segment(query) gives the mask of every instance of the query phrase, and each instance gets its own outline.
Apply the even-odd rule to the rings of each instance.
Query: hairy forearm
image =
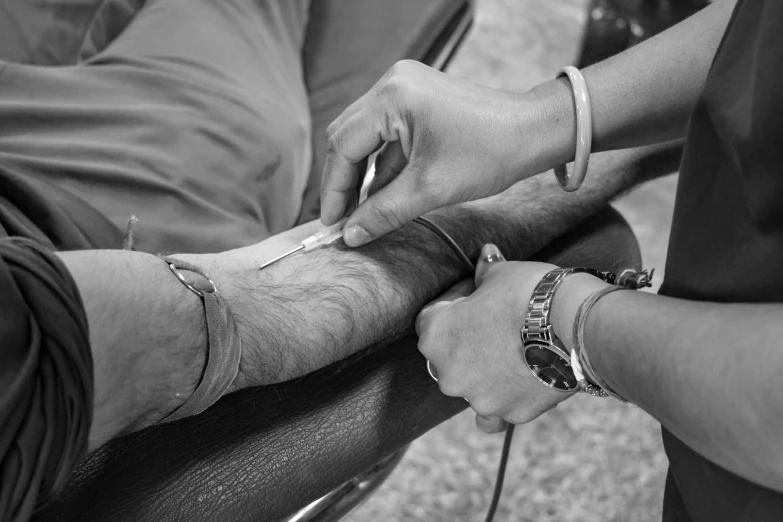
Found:
[[[783,392],[780,375],[783,370],[783,356],[778,349],[783,333],[783,304],[723,304],[682,300],[640,292],[613,292],[600,300],[590,313],[585,332],[585,342],[596,371],[622,396],[643,408],[688,445],[714,462],[750,480],[783,492]],[[579,303],[603,283],[587,280],[588,276],[571,276],[561,286],[553,314],[553,326],[563,330],[566,345],[571,346],[568,323]]]
[[[689,116],[705,82],[709,69],[736,0],[723,0],[714,3],[688,19],[664,32],[616,56],[582,71],[590,92],[593,120],[593,151],[610,150],[637,146],[682,138],[685,132]],[[548,82],[534,88],[531,93],[540,103],[548,126],[540,135],[542,146],[547,152],[547,164],[554,165],[572,160],[575,148],[575,117],[573,97],[568,80],[561,79]]]
[[[209,264],[212,277],[236,305],[232,305],[246,335],[247,357],[241,367],[237,387],[277,382],[307,373],[365,348],[394,340],[409,328],[420,308],[461,278],[468,276],[448,247],[429,231],[414,223],[363,247],[353,249],[337,246],[294,255],[260,271],[255,268],[262,262],[286,250],[308,233],[290,231],[291,242],[276,247],[269,242],[192,262]],[[509,259],[527,259],[551,241],[605,206],[611,197],[627,189],[643,177],[635,167],[641,158],[647,158],[663,149],[652,148],[641,151],[625,151],[596,156],[584,187],[576,194],[562,191],[551,174],[525,180],[496,197],[439,210],[427,216],[446,230],[474,260],[485,243],[494,242]],[[660,161],[656,172],[668,171],[675,163]]]
[[[207,270],[226,296],[239,323],[243,340],[244,352],[236,387],[242,387],[275,383],[303,375],[371,346],[382,346],[399,338],[411,327],[418,310],[453,283],[469,275],[446,245],[430,231],[414,223],[375,242],[356,249],[336,245],[294,255],[280,261],[263,270],[257,268],[262,261],[278,253],[264,243],[229,253],[189,260],[208,266]],[[527,257],[533,253],[533,242],[524,242],[530,223],[516,218],[520,212],[501,217],[496,211],[465,207],[434,213],[428,217],[448,231],[471,257],[476,257],[483,242],[495,238],[517,257]],[[290,232],[292,238],[301,235],[295,230]],[[312,229],[318,224],[306,224]]]

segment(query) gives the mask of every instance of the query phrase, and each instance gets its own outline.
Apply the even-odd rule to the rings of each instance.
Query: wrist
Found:
[[[559,165],[573,161],[576,147],[576,110],[572,90],[569,81],[562,77],[537,85],[526,94],[537,106],[534,132],[526,137],[532,143],[534,150],[531,168],[531,175],[547,171]]]
[[[590,295],[610,285],[594,276],[582,273],[570,275],[564,279],[558,288],[553,298],[550,320],[553,331],[570,353],[573,346],[573,328],[578,308]]]
[[[213,283],[235,318],[242,348],[239,370],[231,386],[226,393],[231,393],[243,388],[267,384],[269,383],[259,379],[258,366],[265,366],[269,373],[275,369],[269,361],[259,360],[261,333],[265,323],[259,296],[251,295],[251,289],[240,282],[257,271],[258,262],[252,263],[252,257],[237,255],[238,250],[212,254],[176,254],[171,257],[193,264],[202,269]]]

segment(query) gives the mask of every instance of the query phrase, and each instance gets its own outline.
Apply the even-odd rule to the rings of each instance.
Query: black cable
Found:
[[[484,522],[492,522],[497,508],[502,491],[505,473],[512,439],[514,430],[514,425],[509,423],[507,426],[499,464],[497,477],[495,483],[492,499]],[[423,226],[431,231],[448,245],[470,272],[475,272],[475,266],[470,260],[463,250],[459,246],[446,232],[437,225],[423,217],[415,218],[414,222]]]
[[[484,522],[492,522],[498,505],[503,486],[504,479],[510,448],[515,426],[514,424],[509,423],[507,426],[496,480],[492,499]]]

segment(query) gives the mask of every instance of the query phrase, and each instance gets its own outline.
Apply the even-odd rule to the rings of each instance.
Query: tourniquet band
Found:
[[[161,422],[168,422],[199,414],[216,402],[230,387],[237,375],[241,358],[241,342],[235,319],[222,296],[213,283],[200,268],[184,261],[169,257],[162,257],[172,272],[184,286],[200,297],[204,305],[208,337],[207,362],[201,378],[193,394],[178,408],[164,418]]]

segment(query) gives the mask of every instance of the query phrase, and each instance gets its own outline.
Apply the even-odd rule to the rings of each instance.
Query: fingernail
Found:
[[[483,261],[489,263],[506,261],[503,255],[498,248],[498,247],[493,244],[486,244],[483,248],[481,257]]]
[[[354,225],[345,229],[344,234],[344,240],[347,245],[353,247],[360,246],[368,242],[371,238],[367,231],[358,225]]]

